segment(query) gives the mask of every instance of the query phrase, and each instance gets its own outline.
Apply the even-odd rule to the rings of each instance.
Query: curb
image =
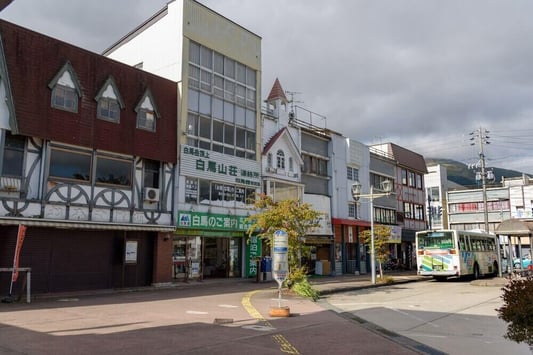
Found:
[[[322,290],[319,284],[310,284],[319,292],[320,296],[327,295],[344,292],[365,289],[369,289],[388,286],[393,286],[399,284],[411,283],[412,282],[426,281],[429,279],[424,278],[420,278],[416,277],[416,278],[409,279],[395,280],[391,282],[387,283],[386,282],[373,284],[351,285],[347,285],[327,288],[326,284]]]

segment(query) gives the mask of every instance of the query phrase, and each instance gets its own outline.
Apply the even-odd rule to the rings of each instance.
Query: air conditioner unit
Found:
[[[159,189],[150,187],[146,187],[144,190],[144,200],[146,201],[153,202],[157,202],[159,201],[160,193]]]

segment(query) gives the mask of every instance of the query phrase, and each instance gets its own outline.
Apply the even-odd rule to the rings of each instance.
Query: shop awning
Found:
[[[47,220],[28,218],[4,218],[0,218],[0,225],[17,225],[22,224],[31,227],[43,227],[47,228],[70,229],[99,230],[112,230],[135,231],[174,232],[176,226],[168,226],[152,224],[130,224],[108,223],[84,221]]]
[[[311,245],[333,244],[333,236],[327,235],[322,236],[314,235],[308,235],[303,238],[305,239],[304,244]]]
[[[494,232],[499,235],[516,236],[522,236],[520,235],[527,236],[533,233],[533,221],[529,221],[514,218],[502,221],[498,226]]]

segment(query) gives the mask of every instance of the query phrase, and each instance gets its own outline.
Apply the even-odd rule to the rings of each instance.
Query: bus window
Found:
[[[441,248],[445,249],[449,249],[453,248],[453,243],[452,238],[443,238],[441,242]]]
[[[465,250],[465,243],[464,236],[461,235],[459,239],[459,249],[461,250]]]

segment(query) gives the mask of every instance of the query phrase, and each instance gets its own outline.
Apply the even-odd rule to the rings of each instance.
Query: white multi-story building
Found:
[[[353,139],[347,138],[341,140],[335,139],[333,160],[334,164],[332,208],[332,222],[335,238],[335,249],[336,273],[367,273],[367,251],[362,243],[359,243],[359,233],[370,227],[370,210],[366,201],[355,201],[352,195],[351,188],[354,183],[360,183],[364,191],[368,192],[370,175],[369,169],[370,165],[370,158],[369,147]],[[342,265],[338,266],[340,261]]]
[[[426,189],[427,203],[426,212],[427,210],[428,229],[440,229],[447,228],[448,224],[447,222],[446,203],[446,193],[448,189],[447,172],[446,167],[439,164],[427,166],[428,173],[424,175],[424,185]]]
[[[261,91],[261,38],[248,30],[194,0],[175,0],[105,51],[105,55],[177,82],[178,98],[178,150],[179,170],[177,180],[177,230],[173,239],[174,249],[175,278],[230,277],[243,277],[254,273],[256,246],[245,242],[247,225],[243,222],[253,201],[252,196],[261,189],[260,97]],[[167,149],[177,149],[173,145]]]

